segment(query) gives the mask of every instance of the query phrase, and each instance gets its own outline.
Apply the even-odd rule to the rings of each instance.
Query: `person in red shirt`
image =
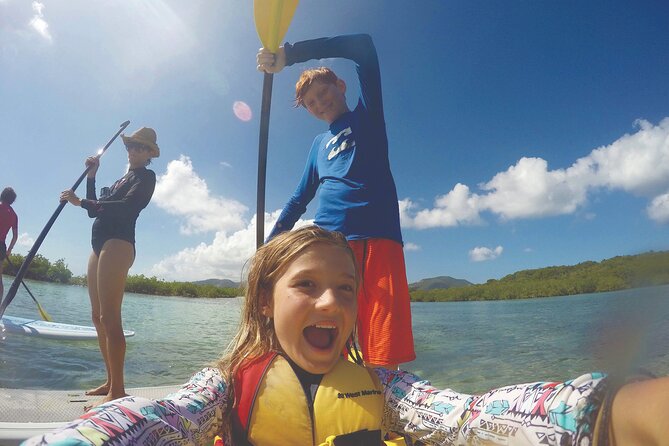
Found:
[[[18,238],[18,217],[11,206],[15,200],[17,195],[12,187],[5,187],[0,195],[0,298],[4,297],[4,287],[1,279],[3,271],[5,258],[8,258]],[[8,233],[11,228],[12,232],[12,238],[8,248],[5,242]]]

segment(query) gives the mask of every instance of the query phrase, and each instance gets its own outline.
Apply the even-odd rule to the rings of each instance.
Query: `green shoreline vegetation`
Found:
[[[572,266],[555,266],[537,269],[520,271],[506,276],[498,280],[492,279],[483,284],[444,289],[424,290],[415,290],[411,292],[412,302],[431,302],[522,299],[604,292],[669,284],[669,251],[651,252],[635,255],[619,256],[599,262],[589,261]]]
[[[205,284],[198,284],[190,282],[169,282],[153,277],[147,277],[143,275],[129,275],[126,282],[125,291],[142,294],[165,296],[176,296],[198,298],[229,298],[241,296],[244,291],[240,288],[228,288]],[[58,259],[54,264],[40,254],[36,254],[26,273],[24,278],[40,281],[82,286],[87,286],[87,276],[74,276],[65,263],[63,259]],[[6,263],[4,273],[14,277],[24,259],[21,255],[11,254],[10,259],[14,268]]]
[[[418,290],[411,290],[411,300],[415,302],[434,302],[519,299],[570,295],[603,292],[669,284],[669,251],[650,252],[635,255],[619,256],[599,262],[589,261],[572,266],[555,266],[516,272],[498,280],[490,279],[486,283],[444,289]],[[153,277],[147,277],[143,275],[129,275],[125,288],[126,292],[154,295],[202,298],[229,298],[243,295],[243,289],[188,282],[169,282]],[[53,263],[38,253],[33,260],[26,274],[26,278],[41,281],[74,285],[86,286],[86,276],[73,276],[62,258]],[[4,273],[13,277],[25,258],[13,253],[10,258],[14,267],[7,264]]]

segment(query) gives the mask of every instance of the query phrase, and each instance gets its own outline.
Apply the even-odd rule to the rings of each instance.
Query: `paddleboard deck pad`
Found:
[[[43,390],[9,389],[0,388],[0,446],[7,446],[17,445],[22,441],[28,438],[60,427],[84,414],[84,407],[97,404],[103,397],[85,395],[84,391],[61,391]],[[173,386],[149,387],[125,389],[127,393],[134,396],[152,399],[159,399],[177,391],[181,386]]]
[[[97,339],[97,335],[95,327],[78,325],[66,324],[26,318],[3,315],[0,321],[0,330],[4,330],[8,332],[48,338],[71,340],[93,340]],[[134,331],[130,330],[123,330],[126,337],[134,336]]]

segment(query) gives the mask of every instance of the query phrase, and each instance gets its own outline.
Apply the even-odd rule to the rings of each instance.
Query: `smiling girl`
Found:
[[[100,406],[62,429],[27,440],[26,445],[57,444],[212,445],[216,434],[221,436],[225,445],[380,445],[388,433],[400,433],[409,443],[432,445],[669,445],[669,378],[649,379],[619,387],[602,374],[587,374],[565,382],[539,382],[508,386],[476,396],[435,388],[413,374],[398,370],[372,369],[346,361],[340,353],[353,335],[359,278],[352,252],[343,235],[310,226],[281,234],[257,251],[251,264],[238,333],[216,368],[207,368],[197,374],[178,392],[157,401],[128,397]]]

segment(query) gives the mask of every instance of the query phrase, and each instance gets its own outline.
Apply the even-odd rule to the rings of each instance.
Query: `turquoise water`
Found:
[[[669,375],[669,286],[618,292],[514,301],[437,303],[414,303],[412,309],[417,360],[403,366],[438,385],[466,392],[476,392],[507,384],[539,380],[563,380],[588,371],[621,369],[633,365],[642,366],[659,375]],[[187,380],[190,375],[218,357],[228,343],[236,329],[242,299],[196,299],[150,296],[127,293],[123,305],[124,326],[137,332],[127,343],[126,387],[179,384]],[[60,341],[0,332],[0,388],[82,389],[98,384],[105,374],[96,341]],[[27,281],[29,287],[56,322],[90,325],[88,296],[85,288]],[[39,318],[35,305],[22,289],[7,310],[8,315]],[[5,288],[9,286],[9,277],[5,277]]]

